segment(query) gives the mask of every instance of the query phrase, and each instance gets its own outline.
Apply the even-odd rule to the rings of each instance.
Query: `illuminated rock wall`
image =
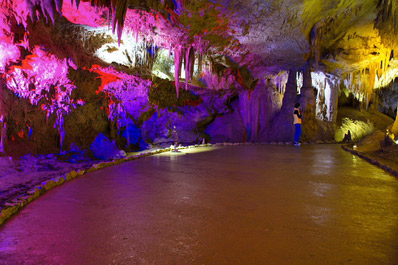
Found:
[[[398,75],[398,67],[394,53],[398,43],[388,32],[396,31],[397,5],[392,0],[331,1],[306,0],[299,4],[290,0],[276,1],[116,1],[113,8],[106,1],[87,1],[18,0],[4,1],[0,3],[0,71],[1,77],[0,106],[0,153],[5,148],[8,153],[67,151],[72,144],[87,149],[100,132],[115,142],[119,148],[127,150],[141,149],[151,145],[167,145],[172,143],[171,130],[176,125],[182,143],[239,141],[292,141],[292,110],[295,102],[301,102],[304,110],[303,141],[333,140],[339,93],[352,98],[351,104],[363,110],[374,107],[383,111],[393,108],[391,116],[395,114],[396,108],[390,101],[398,95],[391,84]]]

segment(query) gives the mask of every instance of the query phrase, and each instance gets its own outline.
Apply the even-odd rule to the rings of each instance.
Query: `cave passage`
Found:
[[[166,153],[129,162],[88,174],[51,191],[30,204],[0,228],[0,264],[397,264],[398,256],[398,180],[381,170],[344,151],[337,145],[305,145],[300,147],[269,145],[242,145],[226,147],[207,147],[185,150],[180,153]]]

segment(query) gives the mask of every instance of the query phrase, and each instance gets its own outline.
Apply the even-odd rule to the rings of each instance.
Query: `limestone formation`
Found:
[[[0,48],[4,55],[0,59],[0,152],[19,154],[68,151],[73,145],[87,151],[97,135],[102,134],[114,142],[118,149],[139,150],[151,145],[166,145],[172,142],[172,126],[176,125],[179,130],[179,140],[185,144],[199,143],[204,137],[207,142],[244,141],[290,142],[292,137],[291,111],[295,102],[300,102],[304,111],[303,140],[310,142],[335,140],[333,136],[337,131],[343,135],[347,133],[343,119],[338,119],[339,106],[366,111],[379,111],[395,119],[397,93],[398,63],[396,59],[398,6],[394,0],[367,0],[351,1],[311,0],[245,1],[241,0],[219,1],[202,0],[198,1],[97,1],[11,0],[0,3]],[[357,124],[352,111],[351,124]],[[398,130],[395,122],[393,132]]]

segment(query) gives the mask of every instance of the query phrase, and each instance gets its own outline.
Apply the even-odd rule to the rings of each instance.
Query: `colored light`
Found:
[[[17,46],[6,42],[0,42],[0,71],[4,71],[5,67],[12,61],[14,62],[18,61],[20,54],[19,50]]]
[[[350,131],[351,135],[351,138],[354,142],[359,140],[363,137],[370,134],[374,131],[374,127],[373,123],[369,121],[365,122],[358,120],[353,120],[349,118],[345,117],[347,118],[343,118],[342,124],[339,128],[335,130],[335,139],[338,143],[339,142],[343,140],[348,131]]]
[[[79,3],[79,7],[73,6],[73,3],[70,1],[63,1],[62,10],[62,14],[66,19],[75,24],[86,25],[92,27],[97,27],[101,26],[106,25],[106,20],[103,18],[106,16],[100,16],[107,13],[107,8],[96,7],[91,5],[90,2],[86,2],[80,1]]]

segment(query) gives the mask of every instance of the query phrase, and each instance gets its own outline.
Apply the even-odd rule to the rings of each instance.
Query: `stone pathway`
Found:
[[[6,264],[356,264],[398,264],[398,180],[392,176],[345,151],[338,145],[305,145],[300,147],[272,145],[242,145],[225,147],[207,147],[183,150],[179,153],[164,153],[124,163],[87,174],[48,192],[30,204],[0,227],[0,264]]]

